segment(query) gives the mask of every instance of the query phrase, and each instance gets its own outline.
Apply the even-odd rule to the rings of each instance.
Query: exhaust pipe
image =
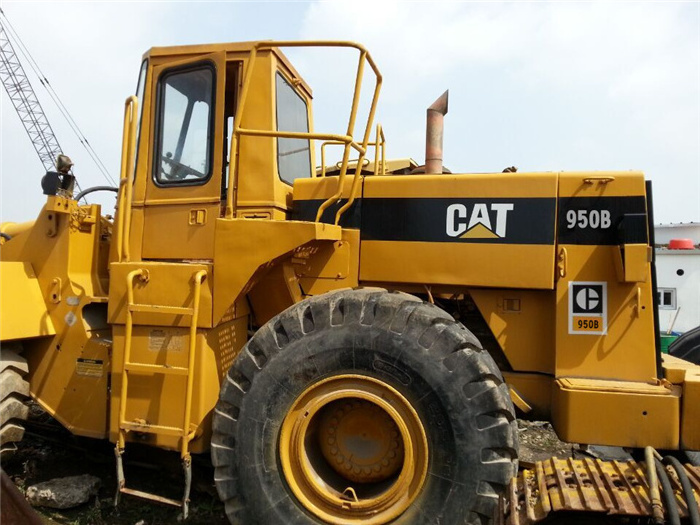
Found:
[[[448,110],[448,96],[449,90],[446,90],[427,110],[425,174],[442,174],[443,170],[443,148],[444,116]]]

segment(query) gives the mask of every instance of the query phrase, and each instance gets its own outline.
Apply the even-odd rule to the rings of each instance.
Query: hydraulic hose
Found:
[[[683,466],[674,456],[666,456],[663,461],[664,464],[672,466],[676,472],[682,488],[684,499],[688,508],[688,513],[691,525],[700,525],[700,513],[693,491],[692,486]]]
[[[110,186],[94,186],[83,190],[74,197],[74,201],[78,201],[87,195],[94,192],[101,191],[107,191],[118,192],[118,188]]]
[[[654,460],[654,449],[648,445],[644,450],[645,456],[646,472],[652,508],[652,518],[655,525],[664,525],[665,522],[662,503],[659,488],[659,483]]]
[[[680,525],[680,515],[674,492],[671,485],[668,475],[664,466],[659,460],[655,458],[656,471],[663,490],[662,493],[666,508],[666,513],[668,517],[668,523],[671,525]]]
[[[0,237],[1,237],[7,241],[11,240],[11,236],[5,233],[0,233]]]

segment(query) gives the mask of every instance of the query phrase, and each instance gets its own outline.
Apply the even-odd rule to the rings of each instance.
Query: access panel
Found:
[[[361,241],[360,280],[366,282],[480,286],[507,288],[553,289],[554,280],[557,173],[505,173],[500,174],[421,175],[405,176],[365,177],[361,210]]]

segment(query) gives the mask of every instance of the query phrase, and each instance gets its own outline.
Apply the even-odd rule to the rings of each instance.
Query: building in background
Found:
[[[683,333],[700,325],[700,222],[673,224],[662,224],[655,226],[656,262],[657,283],[659,295],[659,316],[661,334],[670,332]]]

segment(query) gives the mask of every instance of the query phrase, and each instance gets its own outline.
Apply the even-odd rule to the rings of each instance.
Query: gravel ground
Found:
[[[116,481],[113,445],[107,442],[74,437],[45,415],[34,413],[25,437],[16,453],[10,458],[3,461],[2,467],[23,494],[30,485],[58,477],[86,474],[93,474],[103,480],[99,495],[88,503],[70,510],[36,509],[47,524],[84,525],[165,525],[179,522],[179,509],[124,496],[116,509],[113,504]],[[125,460],[127,485],[133,488],[145,490],[176,499],[180,498],[183,483],[179,455],[174,453],[134,445],[129,447]],[[190,513],[187,523],[193,525],[227,525],[223,504],[219,501],[213,482],[213,470],[207,457],[193,457],[193,482]],[[576,447],[558,439],[550,424],[545,422],[530,422],[518,420],[521,466],[529,467],[533,462],[555,456],[562,458],[571,456]]]

